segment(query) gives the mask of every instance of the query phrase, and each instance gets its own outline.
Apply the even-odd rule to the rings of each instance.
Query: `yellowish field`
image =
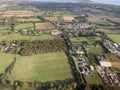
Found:
[[[63,19],[65,21],[71,21],[76,19],[72,16],[64,16]]]
[[[21,11],[23,10],[19,11],[20,10],[16,11],[6,11],[3,15],[3,17],[14,17],[12,16],[19,17],[30,17],[34,16],[34,13],[31,11]]]
[[[55,29],[55,26],[50,23],[46,22],[47,23],[37,23],[35,24],[35,28],[38,30],[48,30]]]

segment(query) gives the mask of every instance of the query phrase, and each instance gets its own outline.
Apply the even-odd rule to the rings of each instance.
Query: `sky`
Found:
[[[100,3],[113,4],[120,5],[120,0],[90,0],[93,1]],[[42,1],[47,2],[45,1],[52,2],[75,2],[80,0],[35,0],[38,1]]]

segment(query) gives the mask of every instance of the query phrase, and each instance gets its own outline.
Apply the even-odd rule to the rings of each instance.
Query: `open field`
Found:
[[[40,19],[36,18],[19,18],[15,21],[24,22],[37,22],[42,21]]]
[[[17,56],[17,61],[13,70],[11,74],[8,79],[11,80],[30,81],[35,82],[35,81],[42,82],[58,80],[63,80],[69,78],[67,79],[72,78],[73,78],[68,60],[64,52],[53,52],[55,53],[39,54],[30,56],[20,57],[22,56]]]
[[[32,23],[22,23],[24,24],[20,24],[15,26],[15,30],[19,30],[23,29],[32,28],[34,27],[34,24]]]
[[[0,34],[3,34],[11,32],[11,30],[0,30]]]
[[[14,17],[12,16],[19,17],[30,17],[34,16],[34,13],[31,11],[24,11],[22,10],[20,11],[21,10],[15,11],[10,10],[12,11],[6,11],[3,15],[3,17]]]
[[[105,54],[105,55],[108,61],[109,60],[111,62],[120,62],[120,57],[119,59],[116,55],[112,54]]]
[[[16,40],[40,40],[53,39],[53,36],[48,34],[43,34],[39,36],[25,36],[18,33],[14,33],[12,34],[0,36],[0,41],[7,40],[7,41]]]
[[[119,44],[120,44],[120,34],[107,34],[107,36],[115,42]]]
[[[98,29],[95,31],[105,32],[103,33],[110,34],[114,34],[119,32],[117,32],[112,30],[104,29]]]
[[[87,41],[89,45],[90,44],[93,43],[98,40],[102,40],[101,39],[100,37],[78,37],[76,38],[70,38],[70,41],[73,42],[80,42]]]
[[[96,54],[101,53],[105,53],[105,51],[103,47],[99,45],[99,46],[92,45],[89,45],[85,46],[85,48],[86,49],[88,53],[92,53]]]
[[[93,74],[92,76],[88,75],[89,76],[85,76],[85,78],[87,82],[88,85],[96,84],[99,85],[103,85],[103,82],[98,74]]]
[[[50,21],[57,22],[61,19],[58,17],[45,17],[45,19]]]
[[[55,29],[55,26],[50,23],[46,22],[47,23],[37,23],[35,24],[35,28],[38,30],[48,30]]]
[[[9,54],[0,54],[0,73],[4,73],[6,68],[10,65],[13,60],[14,56],[15,55]]]

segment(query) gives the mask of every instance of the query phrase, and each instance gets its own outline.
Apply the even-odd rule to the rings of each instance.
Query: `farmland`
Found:
[[[16,40],[40,40],[53,39],[53,37],[52,36],[47,34],[43,34],[39,36],[24,36],[18,33],[12,33],[12,34],[1,36],[0,37],[0,41],[4,41],[5,40],[9,41]]]
[[[88,85],[95,84],[99,85],[103,85],[103,81],[101,79],[98,74],[94,74],[91,76],[85,76],[85,80],[86,79]]]
[[[29,56],[24,57],[18,56],[17,57],[17,61],[16,63],[13,71],[9,77],[9,80],[16,80],[25,81],[29,81],[36,82],[34,81],[41,82],[51,81],[58,80],[63,80],[69,78],[73,78],[72,76],[70,67],[68,63],[69,63],[66,56],[64,52],[57,52],[55,53],[41,54]],[[27,68],[26,66],[27,64]]]
[[[4,12],[3,17],[14,17],[12,16],[19,17],[30,17],[34,16],[34,13],[31,11],[11,11],[13,10]]]
[[[15,55],[9,54],[0,54],[0,73],[4,73],[6,68],[8,67],[13,60],[14,56]]]
[[[46,22],[48,23],[37,23],[35,24],[35,28],[38,30],[48,30],[55,29],[55,26],[50,23]]]
[[[15,26],[15,30],[20,30],[30,28],[34,28],[34,24],[32,23],[22,23],[24,24],[20,24]]]
[[[59,17],[45,17],[45,19],[51,21],[55,22],[59,21]]]
[[[19,18],[15,21],[24,22],[37,22],[42,21],[40,19],[36,18]]]
[[[107,36],[115,42],[119,44],[120,44],[120,34],[107,34]]]

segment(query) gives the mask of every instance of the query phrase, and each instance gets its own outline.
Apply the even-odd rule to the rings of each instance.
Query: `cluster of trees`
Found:
[[[2,42],[3,45],[7,47],[12,47],[12,49],[10,48],[9,52],[22,55],[22,56],[26,56],[40,53],[46,53],[53,52],[62,51],[66,51],[66,45],[64,40],[60,38],[56,38],[52,40],[37,40],[33,41],[27,40],[21,40],[9,42],[5,41],[6,42]]]

